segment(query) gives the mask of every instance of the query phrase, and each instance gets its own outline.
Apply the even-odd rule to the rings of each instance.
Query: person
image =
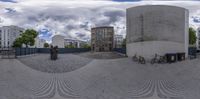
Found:
[[[52,57],[53,55],[53,60],[56,60],[57,59],[58,47],[56,46],[54,47],[53,48],[53,54]]]
[[[53,60],[53,46],[51,44],[50,51],[50,59]]]
[[[58,46],[55,46],[55,61],[58,57]]]

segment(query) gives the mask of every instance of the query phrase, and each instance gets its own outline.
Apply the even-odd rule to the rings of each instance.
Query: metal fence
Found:
[[[195,47],[190,47],[188,48],[188,52],[189,58],[192,58],[190,59],[195,58],[197,57],[197,48]]]
[[[126,54],[126,48],[114,48],[113,51],[123,54],[127,55]]]
[[[15,52],[16,56],[28,55],[35,54],[39,51],[38,50],[37,48],[15,48]]]
[[[15,48],[16,54],[16,56],[29,55],[39,53],[50,53],[50,48]],[[74,53],[87,52],[91,50],[88,48],[59,48],[58,51],[58,53],[62,54],[67,53]]]
[[[13,48],[1,48],[0,50],[1,54],[0,52],[1,56],[2,59],[7,59],[16,58],[15,51],[15,49]]]
[[[62,54],[63,53],[74,53],[87,52],[91,50],[92,49],[86,48],[59,48],[58,51],[58,53]],[[50,48],[38,48],[38,53],[50,53]]]

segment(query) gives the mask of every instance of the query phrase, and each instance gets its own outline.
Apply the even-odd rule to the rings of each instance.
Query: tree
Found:
[[[122,48],[126,48],[126,39],[127,38],[123,39],[122,46]]]
[[[66,45],[65,48],[75,48],[75,46],[73,45]]]
[[[49,47],[49,44],[48,43],[44,43],[44,47],[47,48]]]
[[[195,44],[197,39],[196,35],[196,31],[192,28],[190,26],[189,31],[189,44],[191,45]]]
[[[38,33],[38,32],[32,29],[28,29],[24,31],[20,36],[20,37],[15,40],[13,44],[14,47],[22,47],[23,44],[27,45],[25,46],[28,47],[28,45],[33,46],[35,42],[35,38],[37,37]]]
[[[22,47],[22,39],[20,38],[18,38],[16,39],[15,40],[13,44],[13,47]]]
[[[36,38],[38,34],[37,31],[36,31],[32,29],[28,29],[20,35],[22,40],[22,43],[26,45],[27,48],[29,46],[27,45],[33,46],[35,42],[35,38]]]
[[[81,47],[84,48],[90,48],[92,47],[88,44],[85,44]]]

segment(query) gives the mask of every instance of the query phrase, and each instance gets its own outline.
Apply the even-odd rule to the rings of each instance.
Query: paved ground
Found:
[[[123,56],[117,53],[111,52],[88,52],[84,53],[76,54],[82,57],[94,59],[112,59],[123,58],[126,56]]]
[[[153,65],[149,64],[144,65],[138,64],[134,62],[129,58],[119,58],[117,59],[94,59],[84,66],[78,69],[74,70],[70,72],[60,73],[48,73],[39,71],[31,68],[27,66],[18,60],[14,59],[8,60],[4,59],[0,59],[0,99],[200,99],[200,59],[190,60],[185,61],[172,64],[165,64],[161,65],[157,64]]]
[[[92,61],[92,59],[81,57],[77,55],[69,54],[60,54],[58,55],[58,59],[54,61],[50,60],[50,55],[48,54],[38,54],[36,55],[35,55],[23,57],[18,58],[18,60],[27,66],[33,69],[38,70],[43,72],[54,73],[58,73],[69,72],[77,69],[82,67],[83,66],[84,66],[90,62]]]

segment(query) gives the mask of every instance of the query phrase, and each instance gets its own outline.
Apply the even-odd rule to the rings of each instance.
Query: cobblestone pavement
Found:
[[[53,73],[58,73],[69,72],[75,70],[84,66],[90,62],[92,61],[92,59],[80,57],[76,55],[70,54],[60,54],[58,55],[58,59],[54,61],[50,60],[50,55],[48,54],[36,54],[38,55],[31,56],[27,56],[18,58],[18,60],[22,62],[22,63],[31,68],[34,69],[44,72]]]
[[[157,64],[153,65],[149,64],[144,65],[135,63],[129,58],[120,58],[118,59],[100,59],[102,60],[95,59],[90,62],[86,65],[80,68],[70,72],[60,73],[48,73],[39,71],[31,68],[25,65],[18,60],[14,59],[6,60],[8,59],[0,59],[0,99],[200,99],[200,59],[188,60],[171,64]]]

